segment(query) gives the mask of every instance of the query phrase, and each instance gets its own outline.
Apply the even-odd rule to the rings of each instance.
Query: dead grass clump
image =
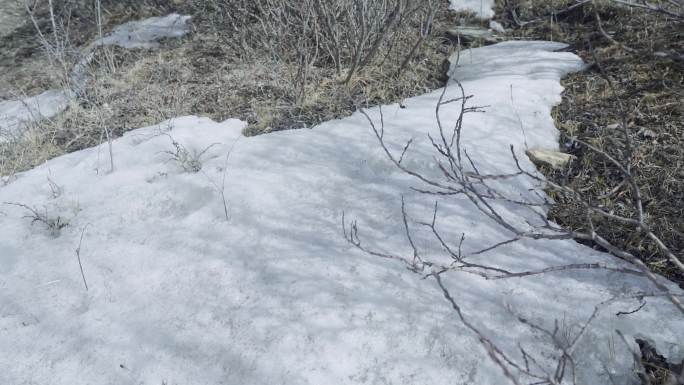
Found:
[[[0,184],[12,180],[12,176],[17,173],[34,167],[53,157],[61,155],[65,153],[64,149],[56,144],[51,136],[47,134],[39,127],[32,125],[25,129],[20,137],[10,138],[6,141],[0,143],[0,176],[4,177],[0,180]]]

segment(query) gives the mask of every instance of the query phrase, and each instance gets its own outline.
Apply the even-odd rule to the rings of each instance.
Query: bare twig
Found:
[[[87,224],[83,227],[79,241],[78,247],[75,250],[79,266],[83,281],[86,291],[88,291],[89,290],[85,276],[80,254],[83,240],[85,232],[89,224]]]
[[[225,218],[227,222],[230,219],[228,205],[226,196],[225,192],[226,178],[228,171],[228,164],[230,156],[231,155],[236,144],[240,140],[241,136],[238,136],[232,144],[228,150],[225,157],[222,172],[222,178],[220,184],[216,183],[211,177],[202,171],[208,179],[214,186],[221,196],[224,212]]]

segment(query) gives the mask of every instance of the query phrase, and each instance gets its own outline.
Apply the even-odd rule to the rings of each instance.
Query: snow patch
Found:
[[[475,13],[479,17],[483,19],[488,19],[494,16],[493,6],[494,8],[494,0],[450,0],[450,9],[457,11],[469,11]]]
[[[92,43],[93,47],[99,46],[116,45],[121,47],[130,49],[135,48],[157,48],[159,45],[158,41],[163,38],[176,38],[184,36],[190,32],[190,24],[191,16],[183,15],[174,13],[161,17],[153,17],[138,21],[129,22],[116,27],[106,36]]]
[[[48,90],[38,95],[17,100],[4,101],[0,102],[0,142],[6,141],[19,133],[24,125],[30,122],[50,118],[63,111],[67,106],[70,99],[69,92],[62,90]]]

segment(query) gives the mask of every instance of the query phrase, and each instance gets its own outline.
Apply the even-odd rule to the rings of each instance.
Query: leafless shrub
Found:
[[[511,158],[517,169],[516,173],[497,175],[481,174],[471,157],[461,146],[461,136],[465,114],[481,111],[480,107],[468,107],[467,102],[471,97],[466,94],[460,83],[455,81],[461,93],[461,97],[444,100],[447,88],[443,90],[435,110],[440,134],[438,138],[429,137],[438,159],[438,165],[443,175],[441,179],[425,176],[403,165],[402,161],[412,142],[408,141],[400,155],[393,153],[384,142],[384,119],[380,127],[362,110],[386,155],[399,169],[426,184],[430,189],[415,189],[427,195],[466,196],[481,213],[498,224],[513,235],[509,240],[494,245],[472,254],[479,254],[522,239],[574,239],[594,242],[616,256],[633,264],[636,270],[622,271],[644,275],[665,293],[671,293],[657,276],[636,256],[615,246],[594,231],[593,223],[595,216],[633,225],[637,231],[658,244],[662,254],[679,270],[684,271],[684,264],[667,247],[651,229],[643,212],[643,203],[639,188],[628,165],[630,147],[625,148],[625,159],[624,163],[591,144],[575,139],[580,144],[608,159],[611,164],[621,173],[625,183],[632,192],[632,203],[637,209],[637,216],[633,218],[623,217],[591,205],[581,192],[552,181],[547,181],[521,167],[515,151],[511,145]],[[512,179],[523,176],[527,177],[581,204],[592,214],[586,217],[588,232],[561,228],[552,224],[537,207],[551,207],[551,202],[540,196],[538,200],[513,200],[490,185],[490,181]],[[435,219],[438,211],[435,205],[432,223],[421,223],[431,229],[436,238],[448,252],[454,261],[451,265],[441,267],[439,271],[468,268],[476,268],[484,277],[497,278],[537,274],[545,271],[536,272],[514,273],[484,266],[469,264],[459,250],[454,250],[448,245],[435,227]],[[492,202],[503,201],[524,208],[541,220],[539,225],[514,223],[506,218]],[[460,114],[451,132],[445,129],[440,118],[440,108],[451,103],[460,103]],[[416,251],[411,262],[415,270],[422,270],[431,264],[421,261]],[[570,265],[549,268],[553,270],[572,268],[609,268],[602,266],[581,266]],[[669,299],[684,315],[684,307],[678,298],[670,294]],[[348,238],[359,247],[358,238],[354,230]]]
[[[337,83],[351,87],[362,70],[377,61],[384,61],[389,55],[400,56],[405,60],[385,64],[390,65],[399,64],[400,69],[405,67],[432,29],[433,18],[438,5],[438,1],[392,0],[371,1],[367,0],[336,0],[332,1],[312,0],[299,1],[287,0],[230,1],[225,0],[212,2],[212,13],[224,15],[221,22],[236,37],[227,41],[244,58],[260,58],[265,55],[276,63],[287,63],[292,69],[290,76],[293,87],[291,98],[297,104],[303,103],[314,68],[333,68]],[[416,44],[405,44],[413,31],[417,31]]]
[[[11,202],[5,202],[5,204],[19,207],[25,209],[27,213],[24,217],[31,220],[31,224],[38,223],[43,224],[50,232],[54,236],[58,236],[61,230],[69,225],[69,221],[59,215],[52,215],[46,206],[42,209],[24,204]]]
[[[15,59],[7,65],[0,59],[0,87],[19,88],[31,94],[50,88],[62,87],[66,81],[74,83],[74,71],[87,74],[86,84],[70,84],[76,99],[65,111],[51,119],[33,125],[10,145],[0,147],[0,174],[6,175],[29,168],[57,155],[109,142],[131,128],[146,126],[180,115],[200,114],[219,120],[234,116],[249,122],[244,134],[253,135],[279,130],[308,127],[350,114],[358,102],[366,105],[399,102],[403,99],[444,85],[444,62],[453,48],[441,35],[457,18],[447,11],[447,3],[443,1],[394,0],[274,1],[225,0],[174,2],[166,0],[124,1],[102,0],[30,0],[29,7],[39,29],[29,25],[12,39],[12,44],[31,45],[27,58],[19,49],[9,52]],[[92,40],[120,22],[162,14],[171,11],[193,15],[193,34],[182,40],[169,41],[155,54],[142,50],[127,51],[116,47],[77,51],[72,47],[87,47]],[[49,65],[46,54],[66,45],[65,65]],[[55,44],[50,13],[51,5],[58,34]],[[108,170],[114,170],[113,156],[110,150]],[[35,48],[41,33],[46,43]],[[72,76],[64,82],[66,74],[63,68],[67,66]],[[41,70],[52,74],[43,82]],[[102,146],[103,160],[107,150]]]
[[[162,151],[166,154],[170,156],[169,160],[174,162],[180,166],[185,172],[196,173],[202,170],[203,164],[201,158],[206,152],[219,143],[215,143],[208,146],[201,150],[188,149],[183,145],[175,140],[170,134],[164,134],[171,140],[174,150]]]
[[[35,29],[37,37],[40,42],[51,65],[56,72],[63,85],[68,87],[70,83],[70,74],[72,65],[77,51],[72,44],[70,36],[70,28],[71,8],[66,6],[62,9],[56,8],[52,0],[47,0],[47,4],[42,4],[41,0],[23,0],[25,9]],[[49,26],[43,27],[39,21],[36,14],[37,7],[46,7],[49,14]]]
[[[553,113],[561,133],[561,146],[578,159],[562,170],[541,169],[548,179],[581,192],[591,205],[621,217],[636,220],[643,216],[652,233],[658,234],[657,241],[641,230],[635,231],[635,223],[594,215],[594,229],[611,243],[643,260],[653,270],[684,286],[684,275],[673,259],[663,254],[662,243],[680,260],[684,249],[684,219],[680,213],[684,202],[684,173],[680,166],[684,145],[682,67],[684,56],[682,49],[682,22],[680,1],[636,1],[624,2],[607,0],[565,1],[508,0],[498,10],[512,35],[528,39],[551,38],[570,43],[577,54],[591,65],[587,71],[570,75],[563,80],[565,91],[562,102]],[[551,208],[550,217],[562,226],[583,231],[588,230],[586,217],[591,214],[578,200],[549,191],[556,204]],[[631,173],[631,178],[639,187],[641,206],[633,204],[635,193],[634,184],[627,183],[623,172],[603,152],[619,162]],[[602,150],[596,152],[581,142]]]
[[[508,239],[468,254],[461,252],[466,233],[453,243],[435,226],[439,211],[435,202],[431,221],[415,223],[431,232],[435,241],[447,255],[451,263],[426,258],[414,242],[408,214],[402,197],[402,219],[406,238],[412,250],[412,254],[406,255],[376,251],[362,242],[356,221],[348,222],[343,214],[342,223],[346,240],[359,249],[373,256],[398,261],[414,272],[435,280],[463,324],[475,333],[490,357],[502,370],[511,383],[520,384],[519,376],[524,375],[537,380],[541,384],[560,384],[567,380],[576,384],[576,369],[573,357],[574,346],[596,316],[603,304],[599,304],[576,336],[561,338],[558,326],[549,331],[518,315],[519,322],[547,336],[555,349],[559,352],[557,366],[552,370],[539,368],[534,359],[521,348],[524,363],[517,363],[498,348],[471,324],[442,282],[441,275],[450,272],[465,272],[489,279],[506,279],[516,277],[525,277],[567,270],[604,270],[647,277],[658,290],[655,295],[667,297],[683,315],[684,306],[680,297],[671,292],[661,280],[640,258],[612,244],[597,232],[593,224],[597,218],[627,223],[639,234],[657,243],[663,256],[676,268],[684,271],[681,260],[671,252],[649,225],[649,220],[642,212],[643,203],[638,183],[634,178],[629,165],[630,147],[623,148],[624,158],[617,159],[594,145],[575,139],[576,143],[607,159],[611,167],[620,173],[638,215],[634,217],[625,217],[593,205],[592,200],[583,193],[563,184],[545,180],[521,167],[516,150],[511,146],[511,161],[515,166],[516,172],[495,175],[480,172],[476,162],[460,144],[465,115],[483,111],[480,107],[467,106],[469,98],[460,83],[454,80],[461,96],[445,100],[447,88],[443,90],[435,109],[438,135],[429,137],[440,174],[434,176],[412,169],[403,162],[413,143],[412,138],[400,149],[392,150],[385,141],[385,128],[381,110],[380,122],[374,121],[364,110],[360,111],[366,118],[387,158],[400,170],[416,179],[423,186],[412,189],[427,196],[464,197],[485,217],[490,219],[512,236]],[[599,262],[550,266],[536,270],[512,271],[490,263],[473,261],[474,257],[523,239],[543,239],[550,240],[573,239],[594,243],[614,255],[631,263],[633,267],[621,267]],[[550,222],[545,213],[553,204],[541,194],[537,198],[515,199],[497,189],[495,184],[523,177],[534,181],[548,190],[572,200],[587,209],[586,230],[564,229]],[[518,222],[510,219],[503,211],[501,203],[527,211],[535,221]],[[441,119],[440,110],[446,106],[457,104],[460,112],[452,128],[447,129]]]

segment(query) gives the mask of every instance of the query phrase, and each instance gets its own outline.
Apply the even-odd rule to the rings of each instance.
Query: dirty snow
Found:
[[[97,46],[116,45],[121,47],[130,49],[135,48],[155,48],[159,46],[158,41],[163,38],[176,38],[181,37],[190,32],[190,23],[191,17],[173,13],[166,16],[160,17],[153,17],[138,21],[129,22],[116,27],[106,36],[93,42],[92,46]]]
[[[476,49],[467,49],[461,51],[450,58],[451,65],[448,73],[449,77],[457,77],[460,81],[481,79],[483,72],[491,75],[489,80],[497,80],[497,74],[503,77],[518,76],[549,77],[553,70],[570,71],[584,69],[585,64],[578,64],[575,59],[549,61],[554,58],[558,58],[560,53],[551,51],[542,51],[531,57],[527,51],[520,49],[520,44],[516,41],[509,41]],[[560,43],[548,43],[549,47],[564,49],[567,45]],[[573,57],[568,52],[564,57]],[[557,148],[557,142],[554,138],[555,145]]]
[[[400,196],[404,194],[411,218],[426,220],[435,201],[410,189],[418,183],[389,164],[364,118],[357,114],[307,130],[288,131],[247,138],[240,135],[245,123],[233,119],[220,123],[192,115],[133,131],[113,143],[114,171],[110,170],[107,145],[55,158],[0,188],[0,202],[22,203],[70,224],[58,232],[26,218],[27,210],[14,205],[0,205],[0,384],[224,384],[507,384],[472,334],[460,324],[432,280],[422,280],[399,264],[362,254],[342,239],[341,214],[358,219],[363,241],[380,250],[409,252],[400,220]],[[525,143],[539,147],[557,146],[557,133],[549,112],[560,99],[560,76],[584,66],[575,54],[550,52],[564,47],[554,43],[516,42],[472,50],[472,60],[452,70],[478,105],[488,105],[486,113],[468,115],[463,142],[482,170],[511,171],[508,145],[515,144],[524,168],[533,167],[523,154]],[[520,358],[518,343],[545,365],[549,359],[543,336],[516,322],[504,307],[511,304],[520,315],[550,329],[556,321],[567,335],[577,330],[599,302],[627,293],[654,290],[641,278],[598,271],[574,271],[513,280],[487,281],[468,274],[447,274],[443,278],[468,318],[510,355]],[[637,300],[619,300],[605,307],[578,346],[579,384],[608,384],[607,370],[619,384],[634,384],[630,354],[614,333],[618,328],[632,341],[635,334],[651,340],[668,356],[681,359],[684,320],[666,300],[647,297],[643,310],[625,317],[614,314],[639,306]],[[415,137],[415,146],[405,160],[407,166],[428,173],[437,172],[426,134],[435,131],[434,107],[441,90],[383,108],[387,141],[400,151],[402,142]],[[524,241],[480,256],[489,262],[517,270],[580,262],[623,263],[572,241]],[[466,233],[465,252],[505,239],[509,236],[462,199],[441,199],[439,225],[446,234]],[[166,151],[174,152],[173,140],[192,153],[202,153],[202,171],[188,174]],[[416,229],[414,240],[429,255],[438,255],[432,236]],[[510,194],[527,194],[536,186],[524,178],[507,187]],[[78,247],[89,290],[85,289],[75,251]],[[225,218],[220,191],[225,193],[230,219]],[[456,118],[458,110],[445,110],[444,121]],[[482,65],[490,58],[500,61],[498,66]],[[368,112],[379,120],[379,108]]]
[[[494,0],[450,0],[450,9],[458,11],[469,11],[475,13],[479,17],[484,19],[488,19],[494,16],[494,12],[493,10],[494,4]]]
[[[0,101],[0,142],[6,141],[11,137],[18,134],[19,128],[28,122],[40,120],[53,117],[65,109],[70,99],[69,92],[61,90],[49,90],[32,97],[26,97],[18,100]]]

